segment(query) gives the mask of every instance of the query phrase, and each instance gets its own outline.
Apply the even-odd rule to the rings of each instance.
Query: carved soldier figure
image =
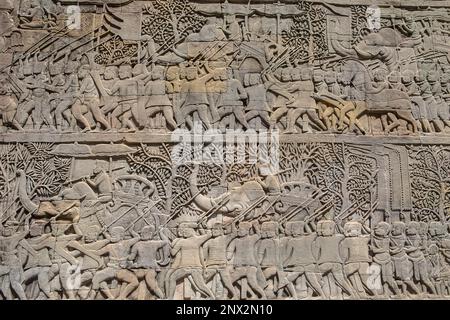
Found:
[[[231,68],[227,68],[226,71],[221,73],[221,80],[224,81],[224,86],[225,90],[222,94],[218,103],[219,108],[218,108],[220,119],[228,115],[234,115],[236,121],[237,121],[247,130],[249,126],[245,117],[243,100],[247,99],[247,94],[244,88],[239,80],[233,77],[233,71]],[[230,124],[231,127],[235,127],[231,123]]]
[[[58,96],[60,100],[55,110],[55,116],[56,128],[60,130],[63,128],[63,119],[65,118],[69,124],[69,127],[74,122],[70,111],[70,107],[74,104],[76,95],[79,89],[79,82],[77,73],[78,65],[78,61],[68,61],[64,68],[64,75],[65,83],[61,91],[61,94]]]
[[[149,97],[145,104],[145,109],[148,113],[148,116],[152,116],[158,112],[162,112],[170,129],[173,130],[177,127],[174,117],[172,106],[167,94],[167,87],[164,75],[164,68],[160,66],[155,66],[152,70],[152,81],[149,81],[144,89],[145,95]]]
[[[47,246],[41,247],[41,243],[50,237],[50,233],[44,233],[46,222],[37,220],[32,222],[30,229],[30,239],[26,239],[26,245],[23,246],[28,253],[25,266],[24,279],[23,283],[27,283],[31,279],[37,278],[40,290],[50,299],[55,299],[56,297],[51,293],[50,286],[50,280],[54,275],[51,269],[52,264],[49,253],[49,249]],[[37,250],[33,249],[37,247],[39,248]]]
[[[414,80],[414,73],[408,70],[403,73],[402,78],[402,82],[411,100],[412,104],[412,110],[413,116],[417,119],[419,124],[424,132],[432,132],[432,128],[430,123],[427,118],[427,107],[423,98],[422,98],[420,89],[418,85]]]
[[[0,238],[0,277],[7,275],[9,277],[9,281],[3,279],[2,292],[9,291],[9,287],[12,288],[20,300],[26,300],[27,298],[22,285],[23,275],[22,261],[19,260],[18,253],[18,247],[20,242],[28,235],[29,231],[28,218],[26,222],[24,231],[20,232],[16,232],[16,223],[9,220],[3,228],[1,237]],[[11,297],[6,297],[9,299],[14,299]],[[6,284],[7,288],[4,288]]]
[[[437,113],[438,118],[446,127],[450,127],[450,109],[448,105],[443,98],[443,93],[440,80],[440,76],[439,72],[435,71],[429,71],[427,79],[431,87],[431,91],[433,95],[434,99],[436,103]]]
[[[245,107],[246,113],[246,120],[249,121],[257,117],[261,119],[268,128],[270,125],[270,108],[267,101],[267,90],[266,86],[262,82],[261,75],[257,73],[251,73],[244,76],[244,86],[247,93],[248,101]]]
[[[32,0],[29,8],[25,12],[21,12],[19,15],[20,24],[21,28],[28,29],[44,28],[47,27],[49,28],[57,26],[55,22],[50,20],[46,17],[46,11],[42,8],[40,3],[36,0]]]
[[[378,223],[375,227],[373,231],[372,238],[371,249],[373,253],[373,262],[380,266],[381,270],[381,277],[383,285],[383,292],[384,296],[388,296],[389,290],[388,286],[394,291],[395,295],[402,294],[397,284],[394,279],[394,270],[390,253],[390,239],[389,234],[391,229],[390,225],[386,222],[383,221]]]
[[[167,83],[166,81],[167,93],[169,98],[172,102],[174,117],[177,123],[182,123],[180,107],[182,102],[181,99],[181,92],[183,85],[185,81],[181,79],[183,70],[180,66],[169,66],[166,72],[166,77]]]
[[[94,190],[98,191],[98,202],[106,203],[112,200],[113,185],[112,184],[111,178],[107,172],[99,165],[97,164],[93,171],[94,179],[86,179],[86,183]]]
[[[199,117],[203,124],[207,129],[210,129],[211,123],[208,111],[209,103],[207,93],[206,83],[214,77],[215,72],[211,72],[202,76],[199,75],[198,68],[194,66],[186,68],[186,76],[187,82],[185,82],[182,88],[183,103],[181,107],[183,124],[186,117],[196,112],[198,112]]]
[[[170,243],[167,236],[164,233],[162,228],[159,233],[161,240],[155,240],[155,226],[149,225],[143,228],[141,232],[141,240],[132,246],[130,255],[128,259],[134,262],[132,266],[135,272],[138,276],[138,278],[145,278],[145,281],[149,289],[160,299],[164,298],[164,295],[156,279],[157,273],[161,268],[159,264],[162,259],[158,259],[158,251],[163,250],[168,251]],[[167,256],[169,252],[162,255]]]
[[[70,269],[78,265],[78,262],[68,249],[73,241],[81,238],[82,234],[64,234],[73,225],[69,224],[62,224],[52,220],[50,224],[51,228],[51,236],[37,244],[33,246],[33,249],[40,250],[46,247],[49,249],[50,259],[52,263],[51,269],[53,273],[54,278],[52,282],[52,285],[66,294],[69,299],[75,299],[75,292],[73,287],[71,286],[70,279],[72,275]]]
[[[427,262],[424,254],[422,251],[422,241],[421,237],[419,233],[420,224],[416,221],[412,221],[408,223],[406,231],[407,239],[407,245],[405,246],[405,250],[408,254],[409,259],[412,263],[414,278],[415,280],[424,285],[434,294],[436,294],[436,290],[430,279],[427,266]]]
[[[406,90],[405,86],[404,85],[401,81],[401,76],[399,72],[391,72],[388,77],[388,80],[389,88],[405,92]]]
[[[292,297],[296,299],[297,295],[294,286],[287,278],[286,274],[283,270],[281,253],[280,240],[278,237],[278,223],[274,222],[264,222],[261,226],[261,239],[257,245],[257,252],[259,263],[263,271],[263,274],[266,279],[266,285],[265,292],[267,298],[275,298],[274,292],[278,292],[285,287],[286,287]],[[273,277],[273,283],[271,286],[268,280]]]
[[[391,256],[394,263],[394,267],[396,279],[400,281],[402,286],[403,292],[406,296],[407,292],[407,285],[417,294],[419,293],[419,290],[412,280],[413,275],[412,264],[410,260],[409,262],[408,256],[405,250],[405,247],[407,239],[405,234],[406,224],[400,221],[397,221],[392,223],[390,250]]]
[[[93,77],[90,72],[90,68],[88,65],[84,65],[79,68],[78,76],[81,81],[80,88],[78,92],[77,98],[75,102],[72,106],[72,113],[75,119],[79,121],[83,126],[84,131],[92,129],[91,125],[85,116],[84,117],[85,110],[92,113],[92,115],[96,121],[102,124],[108,131],[112,128],[106,119],[105,116],[100,108],[100,97],[98,89]]]
[[[419,71],[414,78],[416,83],[419,87],[421,96],[425,102],[427,107],[427,118],[434,126],[435,132],[440,132],[444,130],[444,126],[442,122],[438,120],[437,109],[437,104],[433,96],[432,90],[431,86],[427,80],[426,75],[423,71]]]
[[[96,253],[110,242],[110,239],[105,239],[99,240],[100,232],[101,232],[100,227],[93,225],[88,228],[81,242],[72,242],[67,245],[73,248],[82,250],[77,250],[71,251],[71,254],[75,256],[79,263],[78,265],[80,273],[80,287],[78,291],[79,296],[87,297],[92,283],[92,280],[97,271],[104,267],[104,262],[102,257]],[[83,284],[89,287],[82,287]]]
[[[288,271],[288,279],[291,281],[299,280],[299,278],[304,276],[311,287],[320,297],[325,297],[322,287],[319,281],[319,277],[315,258],[313,252],[313,244],[317,236],[316,232],[306,232],[307,225],[303,221],[287,222],[286,224],[286,228],[291,228],[292,236],[286,245],[286,253],[284,265],[285,265],[285,270]]]
[[[178,233],[180,238],[175,239],[172,243],[171,255],[174,259],[171,267],[166,276],[166,295],[168,299],[173,299],[176,287],[176,282],[181,279],[191,276],[195,284],[200,292],[207,297],[212,298],[215,296],[204,281],[202,273],[204,266],[204,260],[202,256],[201,246],[212,236],[210,232],[200,235],[196,235],[194,230],[190,224],[181,224],[178,228]]]
[[[364,286],[368,288],[369,292],[371,292],[370,288],[367,286],[367,282],[370,275],[369,272],[369,263],[370,261],[368,244],[371,236],[365,236],[361,235],[362,224],[357,221],[349,221],[344,226],[344,230],[346,238],[342,241],[341,247],[345,261],[344,270],[347,277],[360,297],[367,298]]]
[[[281,192],[281,188],[280,183],[277,176],[272,172],[272,168],[268,165],[260,165],[258,169],[259,176],[255,179],[261,186],[268,196],[269,195],[279,195]]]
[[[105,91],[111,95],[118,94],[118,105],[112,113],[112,117],[121,119],[121,130],[125,130],[128,128],[135,131],[136,127],[131,119],[133,117],[140,129],[143,129],[147,123],[148,117],[145,111],[145,106],[143,93],[145,84],[151,79],[151,75],[145,66],[137,64],[134,69],[129,65],[121,65],[119,68],[119,81],[118,79],[110,90]]]
[[[212,233],[212,237],[204,243],[203,248],[206,269],[205,270],[205,279],[210,279],[217,274],[219,275],[223,285],[227,290],[232,299],[236,299],[238,297],[235,289],[233,286],[231,279],[231,267],[228,263],[227,258],[227,248],[229,244],[236,236],[234,233],[229,234],[225,234],[220,223],[213,224]]]
[[[111,235],[105,234],[110,243],[95,253],[100,256],[106,255],[110,258],[106,268],[95,273],[92,282],[92,292],[90,298],[94,298],[98,290],[100,290],[110,299],[114,299],[114,297],[105,281],[116,279],[119,281],[126,283],[126,287],[119,294],[118,299],[126,299],[128,295],[138,287],[139,282],[135,274],[127,269],[127,259],[128,259],[131,247],[140,240],[140,236],[133,230],[131,231],[133,238],[126,240],[124,239],[125,233],[125,229],[120,226],[111,228]]]
[[[303,132],[311,133],[312,130],[308,122],[311,122],[319,128],[323,130],[327,129],[325,125],[321,121],[318,115],[319,111],[316,102],[313,98],[314,88],[311,71],[308,67],[303,69],[294,69],[291,71],[292,83],[288,91],[293,94],[294,102],[287,105],[288,109],[287,118],[287,127],[285,133],[294,133],[297,121],[303,114],[303,123],[302,128]]]
[[[337,284],[351,296],[355,295],[354,291],[345,278],[343,272],[342,260],[339,248],[344,237],[340,234],[335,234],[336,223],[331,220],[322,220],[317,223],[318,236],[315,245],[318,267],[322,275],[330,277],[332,275]]]
[[[275,100],[273,107],[273,111],[270,117],[270,127],[275,128],[276,123],[284,116],[288,113],[288,105],[294,101],[294,97],[287,92],[286,91],[287,95],[278,94]],[[291,73],[293,69],[292,70],[292,67],[281,69],[280,79],[283,89],[288,88],[291,86],[292,77]]]
[[[23,131],[23,128],[17,120],[18,104],[16,100],[13,96],[13,92],[11,89],[11,85],[9,84],[5,74],[2,73],[0,83],[0,118],[2,122],[3,126],[11,126],[19,131]]]
[[[336,131],[337,129],[337,117],[333,116],[336,114],[335,108],[337,107],[332,104],[320,102],[319,100],[318,105],[320,118],[322,119],[326,126],[327,130],[331,130]],[[321,70],[315,70],[313,74],[314,91],[317,95],[321,95],[324,93],[329,93],[329,87],[325,80],[325,73]]]
[[[250,229],[252,229],[252,225],[248,222],[240,222],[238,230],[238,237],[234,239],[230,243],[227,250],[227,257],[230,261],[233,257],[234,269],[232,275],[231,273],[233,283],[240,279],[245,278],[245,279],[252,290],[256,292],[261,298],[265,299],[266,297],[265,293],[259,282],[265,283],[261,280],[263,276],[260,268],[255,256],[255,250],[256,242],[260,239],[260,235],[257,229],[255,234],[250,235]],[[246,298],[246,290],[243,289],[245,296],[241,296],[241,299]]]

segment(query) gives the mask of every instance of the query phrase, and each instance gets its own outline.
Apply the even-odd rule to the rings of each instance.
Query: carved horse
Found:
[[[362,108],[358,115],[366,114],[370,116],[377,115],[381,115],[385,133],[389,133],[394,128],[400,125],[399,119],[405,120],[411,127],[412,134],[418,131],[416,121],[412,114],[412,103],[407,93],[393,89],[379,89],[374,87],[370,76],[364,64],[356,60],[347,60],[342,67],[342,79],[344,83],[351,84],[357,92],[364,95],[364,100],[366,103],[366,109]],[[386,118],[387,116],[393,123],[388,126]]]

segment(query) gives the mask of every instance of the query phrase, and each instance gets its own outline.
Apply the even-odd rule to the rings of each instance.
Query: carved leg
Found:
[[[165,284],[166,290],[166,298],[169,299],[173,299],[175,294],[177,280],[186,277],[189,273],[190,272],[184,269],[172,269],[167,273],[166,278]]]
[[[120,281],[127,283],[126,287],[125,288],[120,294],[118,298],[118,299],[123,300],[125,300],[131,293],[134,290],[138,287],[139,283],[138,279],[134,273],[125,269],[122,269],[117,272],[117,279]]]
[[[101,110],[97,104],[91,103],[89,106],[89,108],[95,120],[103,125],[106,130],[110,130],[111,128],[111,127],[102,111]]]
[[[296,123],[298,118],[301,117],[304,112],[304,110],[297,109],[293,108],[290,108],[287,114],[287,127],[284,133],[293,133],[296,131],[295,128]]]
[[[234,287],[232,283],[231,276],[229,270],[225,269],[221,269],[220,271],[219,269],[219,273],[223,284],[228,291],[228,294],[231,294],[231,299],[235,299],[237,298],[237,294]]]
[[[412,133],[416,133],[418,130],[416,121],[413,117],[410,111],[404,110],[400,111],[398,111],[397,114],[400,118],[408,122],[412,127]]]
[[[158,284],[156,280],[156,271],[154,270],[148,270],[148,271],[145,276],[145,280],[150,290],[151,290],[155,293],[158,298],[163,299],[164,297],[164,295]]]
[[[11,287],[17,295],[18,296],[20,300],[27,300],[27,298],[25,294],[24,289],[22,285],[22,270],[21,266],[10,266],[10,270],[9,275]]]
[[[195,284],[202,293],[209,298],[214,298],[214,294],[206,284],[203,278],[202,271],[203,270],[200,269],[196,270],[192,270],[191,275]]]
[[[263,299],[266,299],[266,295],[264,291],[260,286],[258,283],[257,278],[256,271],[257,271],[255,267],[248,267],[247,274],[247,278],[249,286]]]
[[[276,124],[281,117],[285,115],[288,111],[289,110],[285,107],[281,107],[274,111],[270,117],[270,127],[271,129],[275,128]]]
[[[111,292],[106,283],[106,281],[114,279],[116,275],[116,269],[109,267],[108,267],[104,269],[96,272],[92,280],[92,288],[91,297],[95,295],[99,289],[109,298],[107,299],[115,299]]]
[[[326,132],[327,128],[322,122],[319,118],[315,109],[313,110],[307,110],[306,113],[310,119],[314,124]]]
[[[163,113],[167,123],[169,129],[174,130],[177,128],[177,124],[174,118],[174,114],[173,110],[171,106],[165,106],[163,110]]]
[[[208,107],[206,104],[202,104],[197,107],[198,114],[200,119],[203,123],[204,125],[207,129],[211,129],[211,123],[208,112]]]
[[[238,121],[239,121],[244,128],[247,129],[249,128],[249,125],[245,117],[245,116],[244,112],[243,107],[237,106],[239,107],[234,107],[233,113]]]
[[[89,122],[84,116],[82,111],[83,107],[83,105],[78,101],[74,104],[72,105],[71,110],[73,115],[75,119],[83,125],[83,129],[86,130],[90,130],[91,128],[91,126]]]

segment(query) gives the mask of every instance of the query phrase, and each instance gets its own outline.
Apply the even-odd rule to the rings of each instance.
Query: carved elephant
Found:
[[[262,187],[258,182],[254,181],[245,182],[244,184],[239,187],[234,188],[217,198],[211,198],[204,195],[198,190],[197,183],[197,176],[199,168],[196,164],[192,173],[192,178],[190,186],[191,193],[194,197],[193,201],[201,210],[208,211],[215,207],[217,207],[214,211],[217,213],[223,214],[227,216],[234,217],[247,208],[258,199],[266,195]],[[219,203],[227,196],[229,200],[218,207]]]
[[[19,198],[22,205],[28,212],[32,213],[33,217],[41,219],[44,218],[53,219],[58,222],[69,223],[77,223],[80,219],[80,201],[76,200],[51,200],[42,201],[38,204],[35,203],[30,199],[26,189],[26,173],[22,170],[18,170]]]

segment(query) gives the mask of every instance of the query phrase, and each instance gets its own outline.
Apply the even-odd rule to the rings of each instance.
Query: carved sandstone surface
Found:
[[[53,1],[49,0],[0,0],[0,299],[440,299],[450,297],[450,3],[446,1],[331,0],[327,1],[165,0],[144,1],[118,0]]]

